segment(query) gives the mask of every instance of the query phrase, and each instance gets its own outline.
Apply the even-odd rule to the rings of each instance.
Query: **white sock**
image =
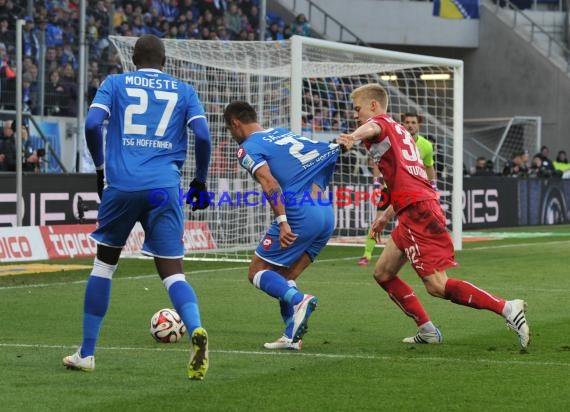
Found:
[[[435,327],[431,321],[429,321],[419,326],[419,330],[422,332],[427,332],[427,333],[431,332],[435,332],[436,328]]]

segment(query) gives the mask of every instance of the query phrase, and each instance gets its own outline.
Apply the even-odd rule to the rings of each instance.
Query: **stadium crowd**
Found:
[[[184,39],[249,41],[263,38],[267,40],[288,39],[292,34],[309,35],[310,27],[304,15],[299,15],[289,26],[281,18],[272,14],[268,14],[265,36],[260,36],[259,0],[118,0],[88,0],[86,12],[86,28],[88,57],[87,96],[88,102],[92,99],[98,87],[107,75],[121,71],[120,62],[108,39],[109,34],[136,36],[149,33],[162,38]],[[34,1],[31,14],[24,3],[11,0],[0,0],[0,108],[13,110],[15,99],[15,23],[17,19],[24,19],[23,37],[24,49],[23,93],[24,107],[33,114],[42,114],[39,102],[39,83],[43,78],[45,86],[44,115],[51,115],[75,117],[77,112],[79,50],[80,0],[56,0]],[[41,61],[42,49],[46,57]]]
[[[259,0],[88,0],[86,9],[87,59],[87,103],[91,102],[98,88],[107,75],[121,72],[120,60],[107,37],[112,34],[128,36],[138,36],[149,33],[162,38],[245,41],[258,40],[262,37],[266,40],[285,40],[294,34],[311,36],[311,27],[304,14],[299,14],[290,25],[277,15],[267,13],[265,34],[260,36],[260,19]],[[78,92],[80,0],[56,0],[34,1],[31,14],[23,1],[0,0],[0,109],[15,109],[15,21],[23,18],[23,108],[35,115],[48,115],[73,117],[77,115]],[[303,131],[308,133],[331,132],[342,132],[354,127],[348,107],[348,92],[333,78],[307,80],[304,85],[303,108]],[[492,172],[486,159],[478,160],[479,167],[471,171],[472,175],[488,174],[523,177],[546,177],[559,175],[558,169],[551,170],[552,161],[546,161],[545,166],[538,166],[541,154],[529,162],[528,153],[516,153],[501,173]],[[344,168],[358,172],[366,161],[360,152],[354,151],[340,160]],[[44,105],[40,104],[40,83],[44,81]]]

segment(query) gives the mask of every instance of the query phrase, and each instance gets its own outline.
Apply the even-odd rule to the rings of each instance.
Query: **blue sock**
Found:
[[[166,287],[172,303],[186,326],[189,336],[190,336],[195,329],[201,326],[201,321],[197,298],[193,289],[185,279],[184,274],[176,274],[170,276],[163,280],[165,287]]]
[[[253,284],[258,288],[273,297],[284,301],[292,306],[297,304],[302,301],[304,295],[297,290],[296,288],[289,285],[286,279],[276,272],[269,270],[263,270],[256,273],[253,280]]]
[[[80,353],[81,357],[91,356],[95,354],[95,348],[101,326],[103,320],[109,305],[111,289],[111,279],[103,277],[96,276],[92,274],[88,280],[85,293],[83,323],[83,339]]]
[[[285,325],[284,335],[291,339],[293,324],[293,316],[294,312],[293,307],[294,306],[281,299],[279,300],[280,308],[280,313]],[[288,285],[297,289],[296,284],[294,280],[289,280]]]

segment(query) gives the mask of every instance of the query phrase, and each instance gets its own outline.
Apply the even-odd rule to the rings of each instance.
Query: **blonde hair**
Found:
[[[359,87],[354,90],[353,91],[350,96],[353,100],[356,98],[363,98],[371,100],[376,100],[386,111],[388,107],[388,95],[385,88],[379,84],[375,83],[371,83]]]

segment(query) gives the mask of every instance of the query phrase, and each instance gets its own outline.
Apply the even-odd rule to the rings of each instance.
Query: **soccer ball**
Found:
[[[154,314],[151,319],[150,324],[150,333],[157,342],[168,343],[178,342],[182,338],[186,332],[186,327],[178,313],[174,309],[164,308]]]

